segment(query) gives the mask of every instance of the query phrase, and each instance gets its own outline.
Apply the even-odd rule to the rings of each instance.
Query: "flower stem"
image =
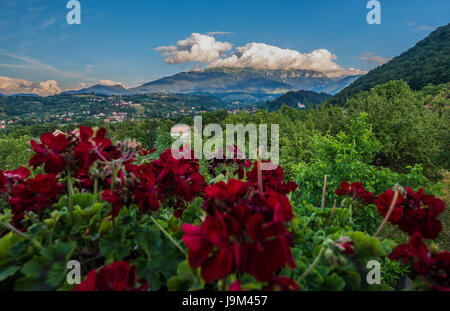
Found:
[[[19,230],[10,224],[0,221],[0,225],[13,232],[26,239],[30,240],[33,244],[35,246],[40,249],[43,249],[43,246],[37,241]]]
[[[301,276],[297,283],[300,284],[305,278],[313,269],[318,263],[322,256],[324,252],[325,248],[324,246],[316,257],[313,262]]]
[[[262,171],[261,164],[262,166],[261,152],[261,148],[259,148],[258,151],[258,160],[257,158],[258,168],[257,174],[258,180],[258,184],[260,193],[263,193],[264,191],[263,186],[262,175]]]
[[[374,237],[376,237],[382,230],[391,216],[392,213],[394,209],[399,195],[399,191],[396,190],[394,193],[393,201],[392,202],[388,212],[386,216],[376,232],[373,236]]]
[[[327,222],[326,226],[328,227],[330,224],[336,208],[336,201],[335,199],[334,203],[331,213],[331,214]]]
[[[322,197],[321,208],[324,209],[325,207],[326,192],[327,186],[327,177],[328,177],[326,173],[324,176],[324,184],[323,188]]]
[[[99,179],[95,178],[94,183],[94,204],[97,203],[98,189],[98,180]]]
[[[186,251],[182,248],[176,240],[167,232],[153,216],[150,216],[151,219],[159,229],[160,230],[161,230],[172,243],[186,256],[188,255]]]
[[[74,219],[73,214],[73,185],[72,180],[71,173],[69,169],[67,169],[67,178],[68,196],[69,211],[70,211],[72,226],[73,224]]]

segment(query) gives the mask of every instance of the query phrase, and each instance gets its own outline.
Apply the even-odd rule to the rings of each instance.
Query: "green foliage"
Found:
[[[29,142],[32,138],[31,136],[26,135],[15,138],[9,137],[4,139],[0,139],[0,170],[13,170],[18,167],[23,166],[27,164],[28,160],[32,155],[31,148]]]
[[[362,182],[366,188],[377,195],[398,183],[415,187],[429,187],[428,179],[424,177],[420,166],[410,167],[410,174],[401,174],[395,173],[386,168],[378,167],[370,164],[374,158],[376,153],[380,149],[380,144],[376,138],[369,123],[367,114],[362,113],[356,120],[350,122],[346,132],[341,132],[335,137],[328,135],[314,135],[311,140],[314,157],[308,162],[301,162],[292,167],[294,178],[299,187],[294,199],[300,204],[312,204],[319,207],[322,200],[322,192],[324,175],[328,175],[326,195],[327,206],[331,206],[336,198],[334,192],[343,181],[356,182]]]
[[[157,290],[164,286],[170,278],[174,276],[177,272],[177,268],[183,258],[183,256],[177,248],[169,241],[161,236],[161,232],[156,229],[149,230],[145,229],[140,231],[136,237],[137,245],[141,247],[146,254],[146,258],[138,258],[136,262],[140,277],[142,277],[148,280],[152,290]]]
[[[280,97],[270,102],[267,102],[262,106],[270,111],[275,111],[281,109],[283,105],[284,105],[298,109],[313,108],[320,105],[326,100],[332,97],[331,95],[324,93],[318,93],[311,91],[291,91]],[[299,105],[304,105],[304,107],[300,107]]]
[[[382,145],[374,162],[383,166],[390,167],[398,171],[404,170],[408,165],[421,164],[429,176],[437,173],[438,169],[446,165],[441,158],[442,151],[448,143],[445,137],[449,135],[448,122],[448,113],[437,107],[429,106],[423,100],[423,94],[412,91],[405,82],[395,81],[382,85],[378,85],[369,92],[362,92],[349,100],[347,106],[350,117],[354,118],[362,112],[367,112],[369,121],[373,126],[373,133]]]
[[[204,282],[201,277],[199,268],[194,269],[190,267],[187,261],[182,261],[177,268],[177,274],[168,280],[168,289],[171,291],[192,291],[201,290],[204,286]]]
[[[67,273],[66,265],[70,258],[72,253],[75,249],[75,243],[71,242],[66,243],[56,242],[56,244],[48,246],[40,251],[40,255],[35,256],[25,264],[20,271],[24,276],[16,281],[15,290],[23,291],[26,290],[54,290],[61,286],[65,281]]]
[[[293,221],[290,229],[293,233],[295,246],[293,252],[297,267],[291,274],[303,290],[374,290],[379,289],[392,290],[403,275],[404,270],[400,267],[383,260],[390,253],[395,245],[392,241],[375,238],[364,232],[358,231],[351,223],[351,213],[349,209],[339,208],[335,210],[331,218],[331,208],[322,209],[311,206],[296,206],[295,211],[296,216]],[[367,263],[372,260],[377,260],[381,263],[382,279],[381,285],[368,285],[365,280],[368,272]],[[339,240],[346,237],[354,242],[354,254],[343,255],[338,247]]]

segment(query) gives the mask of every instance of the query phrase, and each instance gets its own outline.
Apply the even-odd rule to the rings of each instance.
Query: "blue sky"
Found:
[[[406,50],[425,37],[435,28],[450,23],[450,0],[381,0],[382,25],[369,25],[366,21],[366,0],[289,0],[240,0],[217,1],[191,0],[145,0],[79,0],[81,7],[81,25],[68,25],[66,21],[66,0],[0,0],[0,78],[0,93],[2,93],[1,83],[16,83],[15,85],[30,87],[28,82],[39,88],[49,87],[63,90],[93,84],[101,80],[110,80],[133,86],[182,71],[190,70],[196,65],[209,66],[212,61],[179,62],[170,65],[164,60],[180,51],[176,44],[196,33],[211,37],[218,43],[233,46],[220,51],[220,59],[224,59],[236,53],[237,49],[253,42],[264,44],[268,52],[282,53],[286,49],[300,53],[296,57],[320,49],[325,49],[337,57],[331,61],[346,70],[351,67],[361,70],[368,70]],[[164,55],[154,48],[172,45],[172,54]],[[39,82],[56,80],[57,85],[40,85]],[[223,32],[218,35],[211,32]]]

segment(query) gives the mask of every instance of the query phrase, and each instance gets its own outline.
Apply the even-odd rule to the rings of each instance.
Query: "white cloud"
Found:
[[[436,27],[431,26],[427,25],[423,25],[416,27],[415,30],[418,31],[433,31]]]
[[[198,64],[196,65],[190,69],[190,71],[195,72],[201,71],[204,69],[199,65]]]
[[[109,80],[101,80],[97,83],[99,84],[108,86],[112,86],[119,85],[123,87],[125,87],[125,85],[123,83],[119,82],[117,82]]]
[[[23,63],[20,64],[0,64],[0,67],[12,68],[23,69],[29,69],[38,71],[42,72],[46,72],[69,78],[80,79],[87,79],[81,74],[76,72],[72,72],[61,70],[51,65],[45,64],[36,59],[29,57],[11,53],[0,48],[0,55],[3,55],[7,57],[12,58]]]
[[[311,52],[303,54],[295,50],[281,48],[263,43],[249,43],[242,47],[238,47],[234,53],[229,57],[211,62],[210,67],[223,67],[244,68],[248,67],[260,69],[273,70],[312,70],[325,73],[330,76],[338,76],[350,74],[360,74],[360,71],[353,69],[346,70],[334,62],[338,58],[326,49],[318,49]]]
[[[411,27],[414,27],[414,31],[420,32],[423,31],[433,31],[436,27],[437,26],[425,25],[419,25],[415,22],[414,21],[410,21],[406,23],[408,24],[407,25]]]
[[[390,59],[391,58],[386,58],[379,56],[378,56],[371,52],[366,52],[368,53],[364,53],[357,57],[358,58],[365,61],[379,65],[381,65],[387,63]]]
[[[42,96],[47,96],[56,94],[61,92],[61,88],[59,87],[58,82],[54,80],[50,80],[41,82],[33,82],[22,79],[16,79],[3,76],[0,76],[0,93],[7,95],[13,94],[24,93],[36,94]]]
[[[197,33],[193,33],[188,39],[178,41],[176,46],[167,46],[157,47],[156,50],[162,52],[164,56],[167,56],[165,62],[169,64],[176,64],[192,62],[201,62],[208,63],[214,61],[223,56],[224,53],[232,49],[232,45],[227,42],[216,41],[214,37]]]
[[[191,37],[178,42],[176,46],[160,47],[155,50],[162,52],[167,57],[165,61],[169,64],[175,64],[193,62],[197,62],[206,63],[210,67],[253,68],[271,70],[312,70],[322,72],[331,77],[338,77],[346,75],[353,75],[366,73],[363,71],[352,68],[345,69],[334,62],[338,58],[329,51],[325,49],[317,49],[309,53],[301,53],[295,50],[281,48],[263,43],[249,43],[244,46],[238,47],[228,55],[226,53],[232,49],[232,45],[227,42],[221,42],[217,41],[211,36],[194,33]]]
[[[233,34],[233,32],[216,31],[215,31],[211,32],[209,32],[206,34],[210,36],[219,35],[224,35]]]

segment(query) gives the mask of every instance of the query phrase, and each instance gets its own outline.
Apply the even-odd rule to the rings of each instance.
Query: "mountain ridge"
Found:
[[[66,91],[59,94],[64,95],[75,95],[84,94],[105,95],[133,95],[128,90],[121,85],[117,84],[118,85],[112,85],[96,84],[96,85],[78,90]]]
[[[151,93],[186,94],[206,94],[223,99],[228,102],[241,101],[255,103],[262,100],[271,100],[290,91],[307,90],[321,93],[325,90],[334,94],[346,86],[359,76],[347,76],[340,78],[331,78],[320,72],[308,70],[266,70],[247,68],[238,69],[222,67],[220,68],[211,68],[199,71],[182,72],[146,83],[139,86],[127,89],[119,85],[111,86],[97,84],[93,86],[79,90],[62,92],[62,94],[85,94],[108,95],[133,95]]]

